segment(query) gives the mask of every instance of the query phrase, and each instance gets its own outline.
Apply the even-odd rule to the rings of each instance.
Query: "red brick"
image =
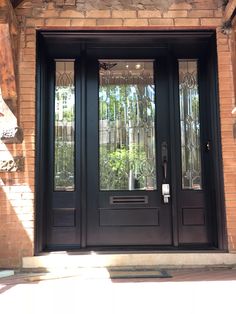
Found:
[[[222,19],[220,18],[201,18],[201,20],[200,21],[202,26],[220,26],[222,23]]]
[[[232,77],[233,71],[230,52],[232,48],[228,37],[221,33],[220,27],[222,22],[222,10],[218,8],[215,0],[199,0],[188,3],[183,1],[171,5],[168,11],[164,12],[157,10],[91,10],[87,12],[81,12],[73,8],[65,10],[56,8],[53,2],[46,3],[44,7],[39,0],[34,9],[32,2],[28,1],[23,4],[25,8],[16,10],[21,24],[19,71],[19,121],[24,130],[24,140],[22,144],[8,144],[7,148],[10,153],[25,155],[25,173],[2,173],[0,177],[6,180],[5,192],[0,193],[0,204],[4,204],[0,211],[0,264],[8,262],[7,266],[20,264],[21,258],[24,254],[33,255],[33,242],[24,234],[27,233],[33,240],[34,228],[34,215],[35,181],[34,177],[35,161],[35,104],[35,63],[36,55],[35,38],[35,29],[46,26],[55,27],[85,27],[108,26],[121,28],[125,26],[157,26],[193,28],[199,26],[210,28],[216,28],[217,36],[220,111],[222,150],[224,169],[226,209],[229,239],[229,250],[236,249],[236,214],[234,210],[236,205],[236,180],[234,174],[236,170],[236,142],[233,137],[232,126],[235,118],[230,114],[235,103],[235,95]],[[38,17],[32,18],[32,9]],[[4,222],[4,234],[2,233],[3,227],[1,222]],[[17,186],[9,186],[12,184],[17,184]]]
[[[199,19],[193,18],[187,18],[189,19],[181,18],[175,18],[174,20],[175,26],[198,26],[199,24]]]
[[[39,26],[43,26],[44,24],[44,19],[40,18],[39,19],[35,18],[27,18],[26,21],[26,26],[32,26],[36,27]]]
[[[99,26],[122,26],[123,22],[123,20],[121,19],[97,19],[96,21],[96,25]]]
[[[161,16],[161,12],[158,10],[146,11],[148,10],[141,10],[139,11],[138,12],[138,18],[160,18]]]
[[[102,18],[100,19],[106,18],[110,18],[111,16],[111,11],[109,10],[93,10],[86,12],[86,18]]]
[[[146,19],[125,19],[123,25],[126,26],[148,26],[148,20]]]
[[[85,26],[96,26],[96,19],[91,19],[85,18],[87,19],[75,19],[71,20],[71,26],[79,26],[77,27],[82,26],[80,27]]]
[[[60,17],[73,18],[84,18],[85,16],[86,15],[82,12],[73,10],[64,10],[60,12]]]
[[[174,23],[173,19],[163,19],[159,18],[161,19],[149,19],[149,25],[152,26],[156,25],[159,26],[172,26]]]
[[[170,6],[169,10],[190,10],[192,9],[192,5],[189,4],[183,1],[183,2],[178,3],[174,3]]]
[[[137,11],[131,10],[133,11],[123,10],[115,10],[113,11],[112,12],[112,17],[115,18],[137,18]]]
[[[189,17],[196,17],[200,18],[209,17],[213,17],[214,15],[214,11],[212,10],[191,10],[193,11],[189,11],[188,14]]]
[[[189,11],[184,10],[171,10],[173,11],[164,12],[163,15],[164,18],[172,18],[185,17],[186,19],[188,12]]]
[[[57,26],[55,27],[60,26],[65,27],[70,26],[70,20],[68,19],[46,19],[45,21],[45,25],[48,26]]]

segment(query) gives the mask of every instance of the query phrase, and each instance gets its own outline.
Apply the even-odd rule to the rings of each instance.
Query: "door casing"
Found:
[[[48,88],[50,88],[46,81],[46,73],[48,56],[52,56],[55,58],[76,58],[76,51],[80,50],[82,58],[85,53],[85,47],[92,43],[101,48],[107,45],[111,46],[133,44],[141,41],[143,45],[153,47],[163,48],[167,51],[169,63],[169,86],[173,93],[170,93],[169,98],[170,103],[178,102],[176,88],[177,84],[173,79],[171,72],[176,71],[173,59],[184,58],[194,58],[197,49],[197,57],[202,54],[208,53],[206,66],[209,80],[206,82],[200,82],[202,89],[208,91],[205,101],[210,107],[203,119],[211,122],[210,130],[212,144],[212,155],[216,157],[212,161],[212,172],[214,185],[210,194],[215,206],[215,211],[211,213],[211,218],[214,222],[211,232],[213,235],[212,248],[179,246],[178,222],[180,218],[177,209],[178,205],[176,197],[172,197],[173,233],[173,246],[165,249],[186,250],[195,250],[210,249],[227,250],[227,245],[225,227],[225,215],[223,191],[223,182],[221,156],[220,129],[217,89],[217,83],[216,44],[215,33],[212,31],[159,32],[141,31],[128,31],[124,32],[116,31],[104,32],[88,31],[81,32],[37,31],[37,106],[36,145],[36,222],[35,253],[38,254],[46,249],[45,244],[45,222],[47,218],[45,207],[45,199],[47,196],[47,191],[44,183],[46,179],[47,167],[53,166],[46,163],[46,156],[47,152],[43,141],[46,137],[45,119],[48,113],[45,104],[47,100]],[[86,248],[86,197],[84,187],[86,184],[81,184],[81,221],[82,221],[80,233],[81,239],[80,248]],[[85,117],[81,117],[77,116],[80,122],[81,140],[81,153],[85,154],[86,143],[85,142],[85,131],[86,133]],[[85,163],[85,155],[82,155],[83,164],[81,166],[81,180],[86,183]],[[172,176],[172,187],[173,195],[178,194],[177,186],[178,180],[177,176]],[[82,80],[80,85],[81,95],[85,98],[85,82]],[[172,154],[171,163],[171,167],[176,167],[176,160]],[[170,108],[170,118],[174,119],[176,112]],[[176,143],[172,139],[171,144],[171,150],[174,151],[176,147]],[[80,98],[81,106],[85,106],[85,99]],[[62,247],[48,248],[51,250],[62,249]],[[170,132],[174,134],[174,126],[171,126]],[[82,67],[80,71],[85,74],[86,69]],[[73,249],[73,247],[68,247],[68,249]]]

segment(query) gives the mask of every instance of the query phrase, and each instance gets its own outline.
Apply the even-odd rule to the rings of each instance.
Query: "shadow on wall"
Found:
[[[23,256],[29,256],[33,255],[34,221],[33,213],[34,205],[34,137],[33,130],[27,130],[24,143],[14,144],[4,144],[0,139],[0,267],[17,267],[21,266],[21,260]],[[0,131],[11,125],[16,125],[16,119],[1,97],[0,116]],[[25,160],[24,165],[17,164],[17,160]]]
[[[0,263],[0,267],[8,267],[13,268],[21,266],[21,260],[23,256],[31,256],[33,251],[33,221],[32,206],[33,200],[27,199],[31,192],[29,186],[20,184],[8,185],[3,185],[5,180],[9,182],[12,178],[12,174],[8,174],[9,178],[1,181],[0,196]]]

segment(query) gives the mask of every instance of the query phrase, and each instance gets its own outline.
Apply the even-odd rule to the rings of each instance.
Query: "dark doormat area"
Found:
[[[128,268],[108,268],[109,273],[111,279],[125,279],[154,278],[169,278],[173,277],[165,270],[156,268],[134,268],[130,267]]]

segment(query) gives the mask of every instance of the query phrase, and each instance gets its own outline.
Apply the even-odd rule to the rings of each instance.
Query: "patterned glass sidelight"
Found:
[[[99,156],[100,190],[153,190],[157,188],[156,175],[155,112],[155,91],[153,71],[153,60],[99,60],[99,70],[100,81],[99,92]]]
[[[74,60],[56,60],[55,63],[56,68],[55,81],[55,97],[54,134],[55,138],[54,143],[54,190],[59,191],[73,191],[75,186],[74,179],[74,157],[75,145],[74,141],[75,121],[75,97],[74,74]]]
[[[182,189],[191,189],[198,190],[202,188],[201,161],[200,134],[200,126],[199,103],[198,74],[198,64],[197,60],[179,59],[179,94],[180,116],[181,140],[182,177]]]

